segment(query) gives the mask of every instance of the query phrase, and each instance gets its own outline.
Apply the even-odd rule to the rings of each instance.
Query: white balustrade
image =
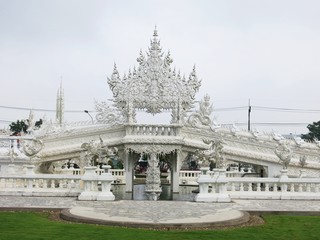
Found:
[[[231,198],[227,192],[227,188],[228,178],[226,177],[225,170],[221,169],[214,169],[213,171],[213,175],[207,172],[209,172],[209,168],[208,167],[204,167],[200,169],[202,172],[197,181],[198,181],[199,185],[199,193],[195,196],[195,201],[200,202],[231,202]],[[211,185],[211,190],[210,188]]]
[[[179,126],[169,125],[162,125],[144,124],[139,124],[135,125],[131,125],[127,126],[127,135],[134,135],[153,136],[177,136],[179,133]]]
[[[109,169],[109,171],[112,175],[114,178],[114,183],[118,183],[117,184],[121,183],[125,183],[125,170],[123,169]]]
[[[181,170],[179,173],[179,183],[183,185],[198,185],[197,180],[200,175],[201,175],[201,171],[195,171]]]
[[[81,191],[80,184],[80,177],[76,176],[56,174],[29,174],[27,175],[0,175],[0,195],[10,195],[33,196],[78,196]]]
[[[110,166],[108,165],[103,167],[106,169],[102,169],[103,172],[99,171],[97,174],[97,168],[95,167],[85,167],[85,172],[81,179],[83,181],[84,185],[84,189],[78,197],[78,200],[106,200],[111,201],[115,199],[115,197],[111,191],[110,192],[111,187],[111,183],[115,180],[114,179],[112,175],[109,171]],[[101,185],[101,191],[99,191],[99,182]]]
[[[108,165],[107,169],[103,169],[103,173],[99,176],[96,172],[96,167],[85,167],[85,174],[81,176],[80,175],[64,174],[35,174],[33,171],[33,165],[28,165],[28,170],[25,175],[9,174],[4,174],[0,175],[0,195],[30,196],[71,196],[73,197],[78,196],[78,200],[114,200],[115,198],[111,191],[111,184],[114,180],[113,176],[108,170]]]
[[[179,175],[179,183],[182,185],[198,185],[197,178],[201,175],[201,171],[197,171],[193,170],[194,171],[188,170],[180,170]],[[243,173],[242,173],[238,171],[226,171],[225,173],[227,178],[232,177],[241,177]],[[212,171],[208,171],[208,173],[212,178],[214,174],[214,172]]]
[[[239,177],[233,178],[226,178],[224,175],[221,179],[221,171],[218,176],[206,174],[206,176],[200,176],[198,180],[200,192],[195,200],[213,202],[217,201],[215,194],[221,193],[229,195],[231,199],[289,199],[296,200],[294,199],[309,200],[320,200],[320,178],[288,178],[284,172],[279,178],[243,178]],[[212,186],[211,190],[205,186]]]

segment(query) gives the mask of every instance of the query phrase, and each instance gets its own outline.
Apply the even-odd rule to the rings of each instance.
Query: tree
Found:
[[[22,132],[27,133],[28,126],[25,122],[24,120],[17,120],[17,122],[13,122],[9,125],[10,129],[10,130],[12,133],[12,135],[17,135]]]
[[[9,126],[12,133],[12,135],[19,135],[21,132],[26,133],[29,126],[28,124],[28,120],[17,120],[17,122],[12,122]],[[43,122],[42,119],[39,119],[39,120],[35,122],[35,128],[38,129],[40,128]]]
[[[302,134],[301,137],[302,139],[307,140],[313,142],[317,139],[320,140],[320,121],[316,122],[312,122],[314,123],[308,125],[307,127],[309,131],[310,132],[306,134]]]
[[[35,122],[35,126],[38,130],[40,128],[43,122],[42,119],[39,119],[39,120]]]

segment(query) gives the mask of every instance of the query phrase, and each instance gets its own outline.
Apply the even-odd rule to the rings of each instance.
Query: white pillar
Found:
[[[180,169],[178,169],[178,163],[181,157],[181,154],[177,153],[176,155],[176,159],[173,160],[172,165],[171,174],[172,188],[172,192],[175,193],[179,193],[179,173]]]
[[[125,173],[125,177],[126,181],[125,190],[127,192],[132,192],[133,184],[133,166],[132,159],[130,159],[131,155],[131,154],[126,152],[124,153]]]

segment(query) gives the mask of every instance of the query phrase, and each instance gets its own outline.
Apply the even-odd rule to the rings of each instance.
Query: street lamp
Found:
[[[93,118],[89,112],[88,110],[84,110],[84,112],[88,114],[91,119],[92,123],[93,125],[94,123],[94,122]]]

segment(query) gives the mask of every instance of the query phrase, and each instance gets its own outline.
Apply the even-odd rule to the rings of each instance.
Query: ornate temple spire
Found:
[[[150,42],[150,46],[145,55],[141,49],[137,61],[139,65],[137,69],[134,68],[126,77],[121,78],[115,65],[112,75],[107,81],[113,93],[115,106],[125,114],[134,115],[135,109],[144,109],[147,113],[156,114],[165,110],[171,110],[177,113],[182,114],[191,108],[196,94],[201,84],[196,75],[195,67],[187,80],[174,70],[170,69],[173,61],[169,51],[165,56],[162,51],[158,37],[158,32],[156,28],[153,33],[153,37]],[[175,119],[182,119],[176,115]],[[180,122],[173,121],[175,124]],[[130,116],[127,117],[129,121]]]
[[[57,92],[56,109],[56,121],[59,126],[62,126],[64,121],[64,91],[62,87],[62,81],[61,79],[60,86],[60,87]]]
[[[153,36],[156,37],[158,36],[157,28],[155,24],[155,27]]]

